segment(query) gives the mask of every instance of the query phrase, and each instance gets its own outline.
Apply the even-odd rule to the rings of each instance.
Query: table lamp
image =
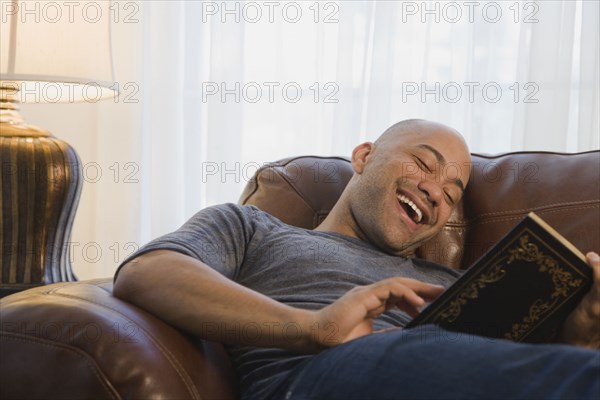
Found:
[[[47,2],[1,1],[0,6],[0,213],[0,296],[32,287],[55,282],[77,280],[71,268],[69,242],[71,229],[82,186],[82,175],[79,157],[73,148],[44,129],[27,124],[19,114],[19,102],[47,103],[85,101],[94,102],[114,94],[115,83],[111,54],[109,1]],[[51,112],[52,103],[47,110]]]

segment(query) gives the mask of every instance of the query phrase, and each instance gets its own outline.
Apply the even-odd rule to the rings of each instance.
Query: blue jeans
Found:
[[[583,349],[565,345],[545,344],[523,344],[507,341],[449,332],[431,325],[427,325],[413,329],[369,335],[352,341],[323,352],[296,367],[272,397],[276,399],[302,400],[311,399],[333,400],[338,399],[498,399],[600,399],[600,351]]]

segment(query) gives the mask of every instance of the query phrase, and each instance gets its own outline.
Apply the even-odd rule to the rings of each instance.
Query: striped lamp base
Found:
[[[61,281],[75,281],[76,277],[72,271],[69,256],[69,241],[72,224],[81,192],[82,182],[79,157],[73,148],[65,142],[50,135],[12,136],[9,129],[2,129],[4,124],[0,124],[0,153],[0,261],[1,265],[0,288],[0,295],[5,295],[28,288]]]

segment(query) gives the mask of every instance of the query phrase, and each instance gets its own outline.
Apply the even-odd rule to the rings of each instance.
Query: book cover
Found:
[[[427,307],[404,328],[409,328],[428,323],[436,324],[447,330],[523,342],[547,342],[557,333],[561,324],[589,290],[593,281],[592,270],[582,253],[534,213],[530,213],[466,271],[459,279]]]

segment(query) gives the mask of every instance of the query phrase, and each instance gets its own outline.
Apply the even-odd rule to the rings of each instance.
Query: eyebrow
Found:
[[[421,144],[417,146],[417,147],[425,149],[432,153],[434,155],[438,162],[440,164],[443,166],[447,164],[445,157],[435,148],[427,144]],[[463,195],[465,190],[464,184],[460,178],[456,179],[452,181],[455,185],[457,185],[461,191]]]

